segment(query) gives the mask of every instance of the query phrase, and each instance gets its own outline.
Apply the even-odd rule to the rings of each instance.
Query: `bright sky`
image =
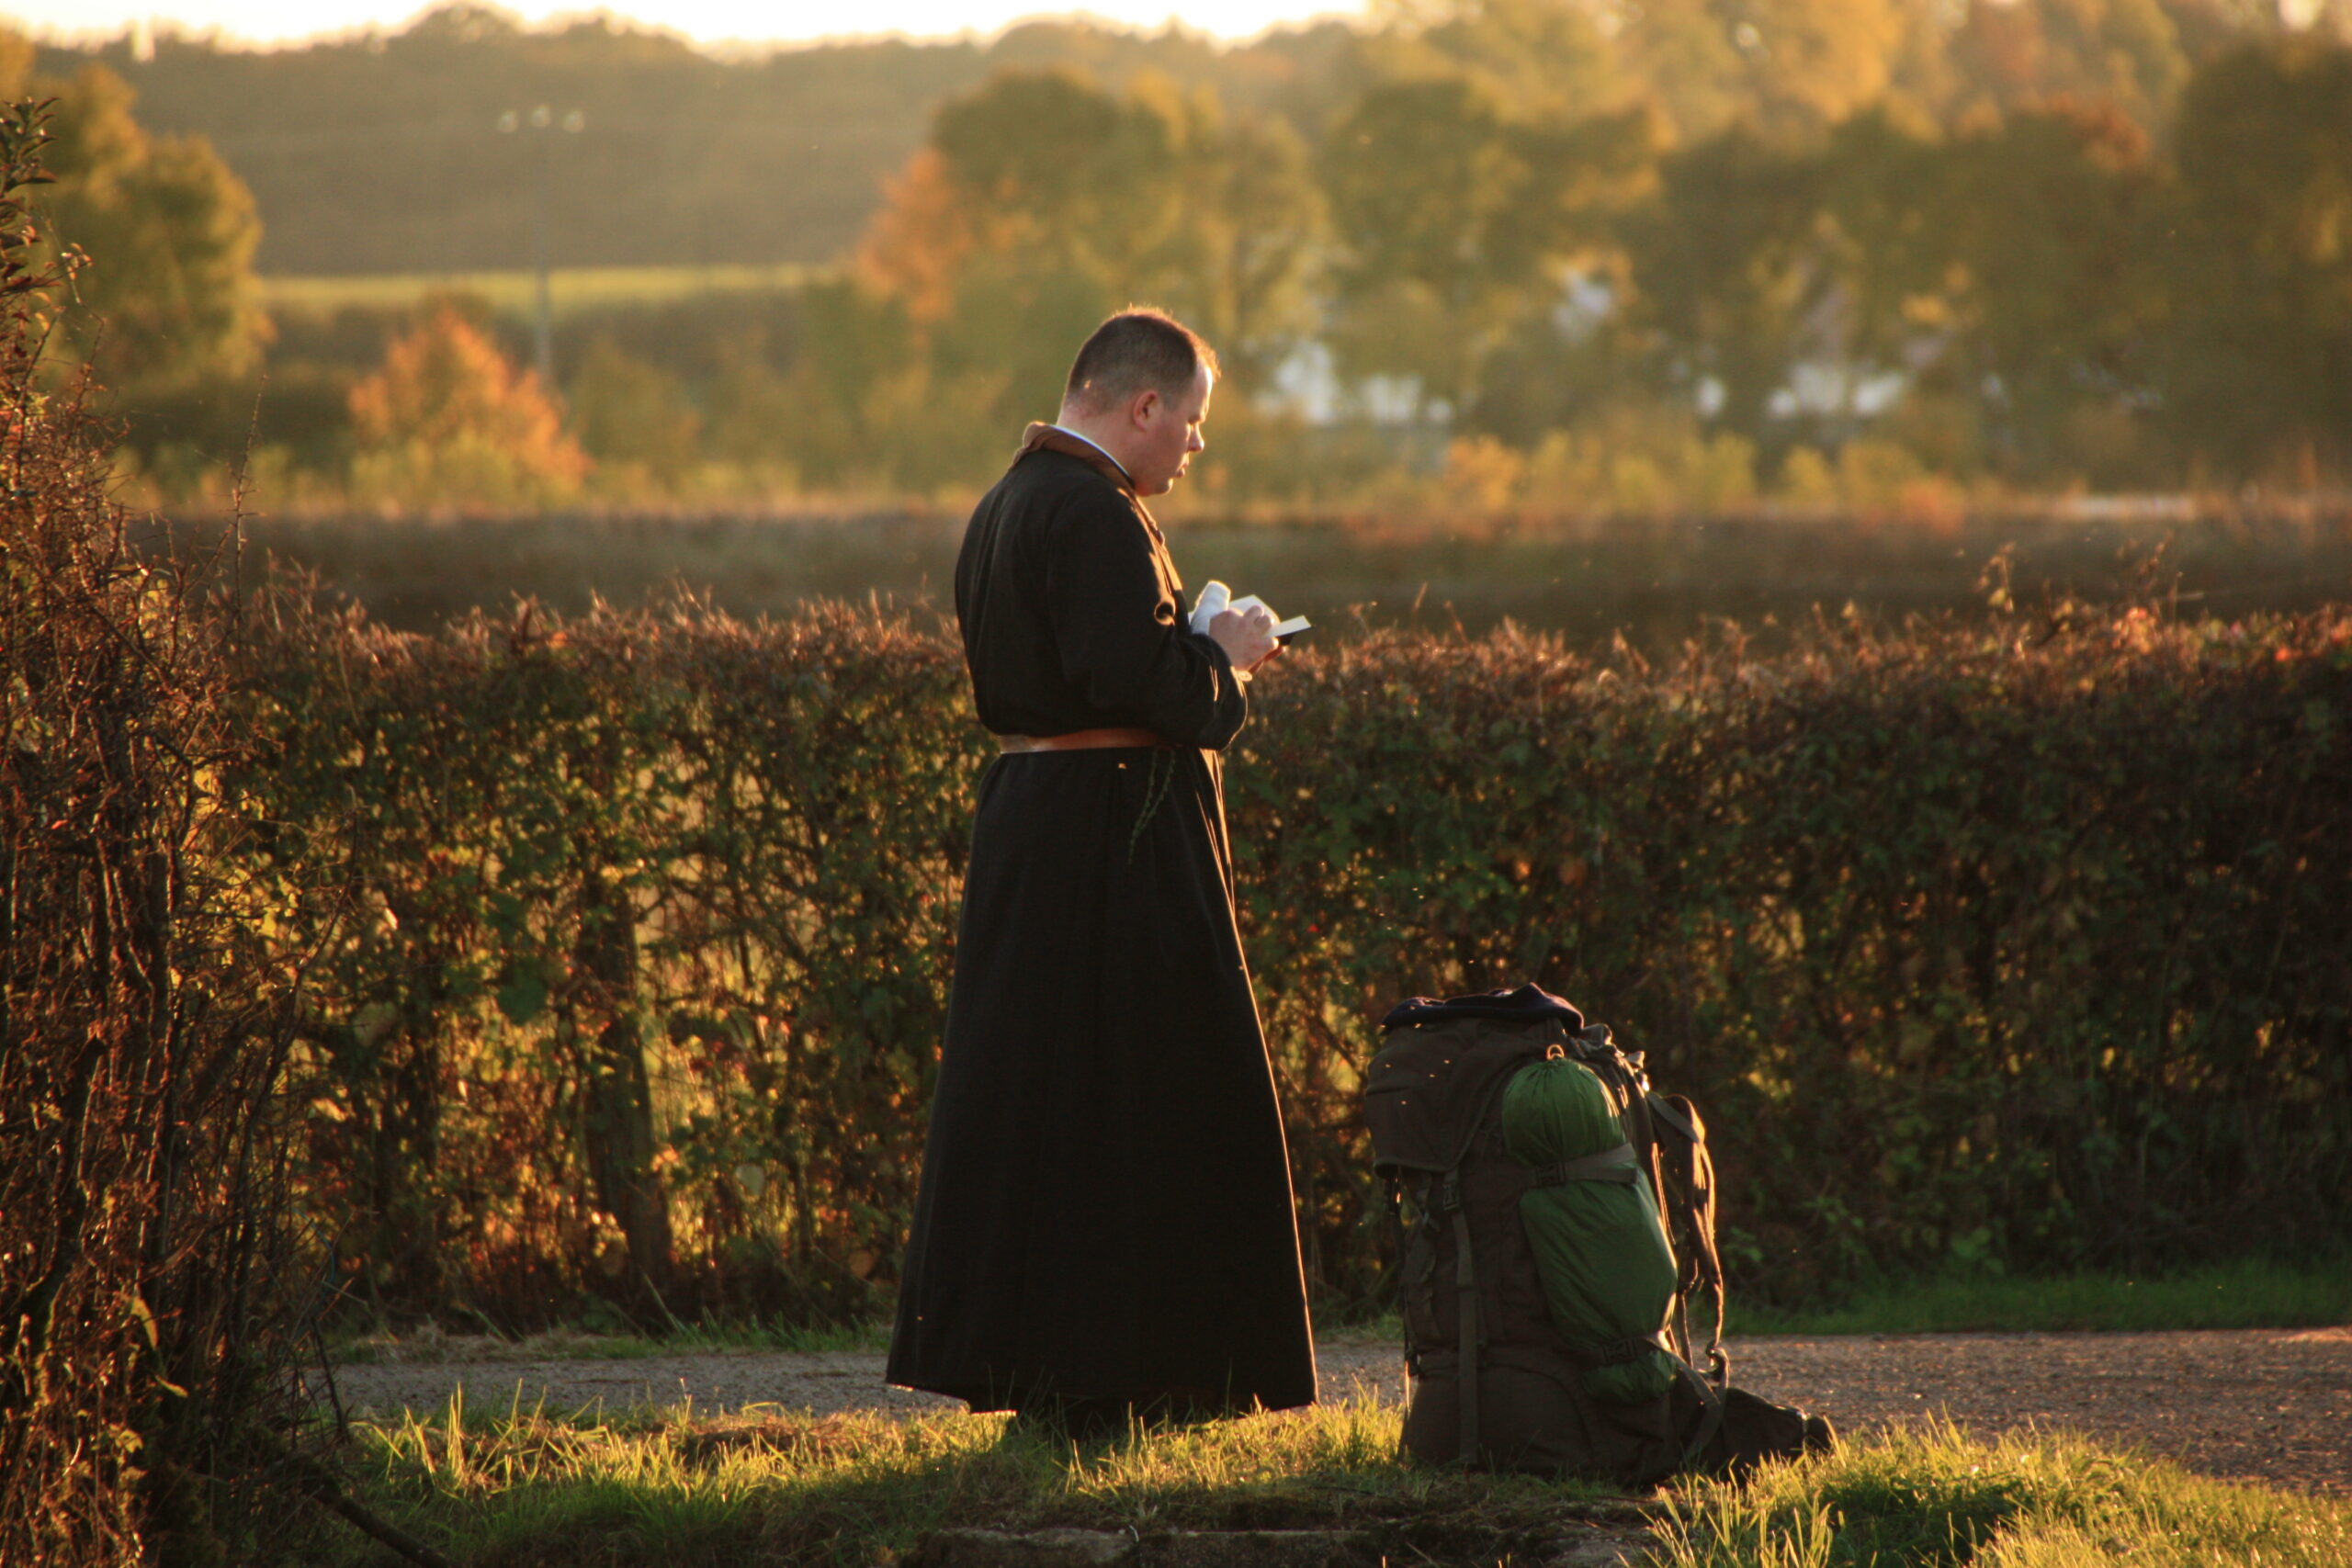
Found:
[[[860,0],[854,6],[809,0],[644,0],[637,6],[599,7],[564,0],[507,0],[500,7],[533,22],[604,8],[705,42],[789,40],[896,33],[927,37],[992,33],[1021,18],[1047,13],[1038,0]],[[417,0],[0,0],[0,17],[40,34],[81,38],[115,35],[140,22],[257,43],[282,42],[373,26],[396,32],[425,6]],[[1084,13],[1119,24],[1155,28],[1173,18],[1189,28],[1231,39],[1250,37],[1277,23],[1362,9],[1361,0],[1085,0]]]

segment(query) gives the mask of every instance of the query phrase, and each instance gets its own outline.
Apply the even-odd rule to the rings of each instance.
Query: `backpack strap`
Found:
[[[1559,1186],[1579,1181],[1597,1181],[1633,1186],[1638,1181],[1639,1163],[1630,1141],[1596,1154],[1557,1163],[1529,1172],[1525,1184],[1530,1188]]]
[[[1654,1351],[1662,1351],[1675,1359],[1679,1368],[1689,1366],[1676,1352],[1664,1329],[1646,1335],[1631,1337],[1589,1348],[1568,1347],[1572,1359],[1590,1367],[1605,1367],[1635,1362]]]
[[[1695,1471],[1701,1467],[1707,1449],[1724,1427],[1726,1411],[1726,1391],[1709,1378],[1701,1374],[1685,1360],[1677,1357],[1677,1371],[1701,1402],[1702,1413],[1702,1419],[1685,1448],[1679,1468],[1684,1471]]]
[[[1710,1341],[1705,1351],[1706,1374],[1719,1392],[1728,1382],[1728,1358],[1722,1347],[1726,1292],[1716,1239],[1716,1184],[1703,1122],[1687,1098],[1650,1094],[1645,1097],[1654,1122],[1676,1134],[1674,1141],[1659,1139],[1657,1153],[1673,1188],[1673,1210],[1690,1244],[1683,1253],[1676,1299],[1678,1337],[1685,1348],[1690,1347],[1688,1306],[1690,1291],[1702,1286],[1709,1291],[1714,1311]],[[1686,1348],[1685,1359],[1696,1362]]]
[[[1442,1178],[1438,1197],[1439,1212],[1450,1216],[1456,1253],[1455,1281],[1458,1292],[1456,1335],[1457,1396],[1461,1438],[1461,1459],[1465,1467],[1476,1467],[1479,1450],[1479,1315],[1476,1274],[1469,1222],[1460,1190],[1460,1167],[1456,1167]]]

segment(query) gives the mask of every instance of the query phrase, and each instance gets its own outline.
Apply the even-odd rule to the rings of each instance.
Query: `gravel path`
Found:
[[[2338,1493],[2352,1492],[2352,1327],[2301,1331],[1903,1336],[1746,1339],[1730,1342],[1736,1381],[1767,1397],[1827,1413],[1849,1434],[1939,1412],[1983,1434],[2021,1427],[2076,1429],[2111,1445],[2140,1445],[2206,1474]],[[347,1409],[436,1411],[460,1385],[474,1410],[545,1401],[551,1409],[683,1404],[711,1413],[758,1404],[820,1412],[956,1410],[958,1403],[883,1385],[880,1355],[742,1353],[624,1359],[457,1360],[368,1364],[338,1368],[335,1387]],[[1320,1348],[1326,1396],[1362,1387],[1392,1403],[1402,1396],[1401,1365],[1395,1347],[1342,1341]]]

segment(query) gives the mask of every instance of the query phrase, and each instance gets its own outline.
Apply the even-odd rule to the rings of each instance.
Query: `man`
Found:
[[[1003,743],[981,783],[946,1030],[888,1379],[966,1399],[976,1411],[1012,1409],[1082,1436],[1122,1430],[1130,1418],[1193,1417],[1312,1403],[1315,1372],[1284,1142],[1271,1070],[1235,923],[1219,753],[1245,723],[1248,673],[1278,649],[1263,610],[1220,613],[1204,636],[1189,631],[1173,564],[1143,498],[1169,491],[1199,450],[1217,366],[1206,344],[1164,313],[1133,310],[1105,321],[1077,355],[1057,424],[1031,424],[1013,465],[974,512],[956,568],[956,605],[979,718]]]

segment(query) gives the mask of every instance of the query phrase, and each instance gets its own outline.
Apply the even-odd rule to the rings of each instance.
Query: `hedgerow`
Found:
[[[2352,1177],[2343,916],[2352,898],[2352,611],[2222,624],[2064,607],[1984,623],[1821,621],[1768,659],[1724,627],[1661,665],[1506,631],[1484,639],[1387,633],[1284,657],[1262,682],[1227,774],[1246,940],[1284,1096],[1311,1278],[1341,1309],[1379,1301],[1385,1247],[1354,1094],[1382,1011],[1396,997],[1538,980],[1607,1021],[1712,1122],[1739,1282],[1789,1303],[1895,1270],[2137,1267],[2345,1243],[2347,1211],[2313,1201]],[[387,1314],[475,1315],[506,1327],[614,1309],[643,1324],[705,1312],[846,1318],[883,1303],[911,1203],[948,976],[971,796],[993,748],[971,718],[953,631],[916,615],[832,605],[751,626],[695,604],[559,620],[526,608],[417,637],[282,597],[246,680],[261,761],[246,781],[266,852],[288,880],[274,938],[310,959],[304,1052],[309,1201],[335,1223],[349,1287]]]

